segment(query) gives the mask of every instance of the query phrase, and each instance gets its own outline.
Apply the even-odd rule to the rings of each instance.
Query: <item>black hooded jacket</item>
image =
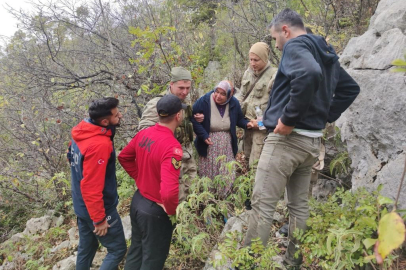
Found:
[[[284,45],[282,57],[281,61],[270,96],[267,108],[264,115],[264,124],[271,132],[276,126],[280,117],[282,123],[288,126],[294,126],[299,129],[318,130],[324,129],[326,122],[335,122],[340,116],[352,103],[360,92],[359,86],[351,77],[340,65],[338,61],[338,57],[331,45],[328,45],[324,38],[316,35],[302,35],[290,40]]]

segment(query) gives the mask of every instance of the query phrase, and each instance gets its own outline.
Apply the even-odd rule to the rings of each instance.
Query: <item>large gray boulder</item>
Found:
[[[23,234],[28,235],[32,235],[42,233],[46,231],[50,228],[52,221],[52,217],[48,215],[46,215],[39,218],[31,218],[31,219],[27,221],[25,230],[24,230]]]
[[[52,270],[75,270],[76,264],[76,256],[73,255],[69,257],[56,263],[53,267]]]
[[[404,164],[406,149],[406,122],[405,118],[406,92],[406,79],[405,74],[392,72],[392,61],[402,57],[406,51],[406,0],[382,0],[379,4],[375,14],[371,19],[370,27],[364,35],[351,39],[344,51],[340,60],[343,66],[347,68],[347,72],[357,81],[361,88],[361,93],[352,105],[336,123],[341,129],[342,140],[346,141],[353,168],[352,182],[353,188],[365,187],[372,190],[383,184],[382,194],[393,199],[397,193]],[[400,196],[400,208],[406,208],[406,196]],[[401,194],[405,194],[406,190],[405,185]]]

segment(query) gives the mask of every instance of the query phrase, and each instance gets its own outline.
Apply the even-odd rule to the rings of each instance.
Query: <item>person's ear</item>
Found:
[[[182,110],[178,112],[176,116],[176,119],[179,123],[181,120],[182,114],[181,116]]]
[[[107,127],[109,124],[109,120],[106,118],[105,118],[100,121],[100,125],[103,126]]]
[[[290,29],[289,29],[288,25],[283,25],[282,28],[282,33],[285,38],[286,38],[288,37],[290,33]]]

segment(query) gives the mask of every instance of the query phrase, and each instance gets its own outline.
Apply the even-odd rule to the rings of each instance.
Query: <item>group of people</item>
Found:
[[[327,122],[334,122],[348,108],[358,95],[360,88],[340,65],[334,49],[321,37],[307,33],[300,15],[286,8],[272,19],[269,29],[276,48],[283,52],[278,70],[269,63],[269,46],[263,42],[254,43],[249,52],[250,65],[242,79],[240,99],[233,97],[236,91],[231,81],[222,81],[211,91],[198,99],[193,106],[187,105],[192,79],[190,72],[182,67],[176,67],[171,70],[171,81],[166,92],[148,102],[139,123],[139,131],[118,156],[119,163],[135,181],[137,188],[132,200],[130,211],[132,235],[124,269],[162,270],[168,254],[173,228],[168,215],[174,215],[178,204],[187,197],[189,182],[198,174],[193,154],[193,141],[199,157],[199,175],[212,178],[217,175],[224,174],[224,166],[216,160],[220,155],[232,162],[238,150],[236,127],[245,128],[244,143],[244,152],[251,166],[258,161],[252,198],[252,208],[249,212],[249,223],[244,245],[249,246],[252,239],[259,237],[265,246],[268,241],[276,205],[286,188],[289,214],[289,244],[283,262],[292,269],[298,269],[303,258],[295,256],[299,244],[293,236],[295,228],[306,229],[306,221],[309,215],[308,196],[312,166],[319,154],[322,132]],[[72,138],[68,154],[72,176],[72,195],[79,231],[79,242],[76,269],[89,269],[100,242],[108,251],[100,269],[116,269],[127,251],[121,220],[116,208],[118,200],[115,166],[114,134],[122,116],[118,108],[119,101],[114,98],[103,98],[92,102],[89,108],[89,119],[84,120],[72,129]],[[260,131],[256,117],[257,106],[264,112],[263,122],[266,129]],[[224,194],[231,191],[233,178],[217,191]]]

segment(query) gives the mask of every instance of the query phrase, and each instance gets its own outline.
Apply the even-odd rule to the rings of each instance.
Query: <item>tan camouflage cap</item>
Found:
[[[270,51],[269,47],[266,43],[262,42],[258,42],[253,45],[252,46],[249,52],[249,53],[253,53],[257,55],[262,60],[266,63],[268,63],[269,55],[269,51]]]
[[[191,81],[192,79],[191,74],[189,71],[182,67],[173,67],[171,71],[171,82],[174,82],[182,80],[187,80]]]

